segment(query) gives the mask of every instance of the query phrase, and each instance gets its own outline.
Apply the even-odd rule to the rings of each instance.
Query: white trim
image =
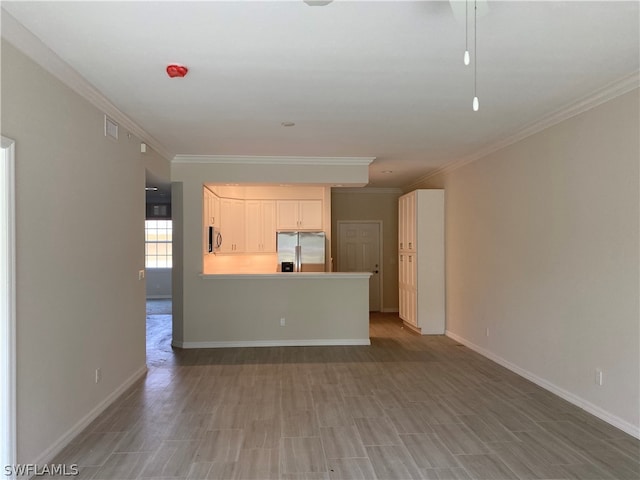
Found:
[[[2,37],[89,102],[149,146],[166,159],[171,159],[175,153],[170,152],[157,140],[120,110],[107,98],[74,69],[38,38],[5,10],[2,8],[1,23],[1,30]]]
[[[403,319],[403,326],[408,328],[410,330],[418,334],[423,335],[421,328]]]
[[[557,395],[567,401],[588,412],[628,434],[640,439],[640,427],[634,425],[616,416],[580,397],[520,367],[484,348],[479,346],[448,330],[444,333],[449,337],[521,376],[531,381],[541,387]]]
[[[449,173],[455,170],[535,134],[541,131],[587,111],[604,103],[640,87],[640,71],[636,71],[624,77],[610,83],[590,94],[562,107],[527,125],[514,134],[487,146],[463,158],[447,162],[442,166],[421,177],[406,187],[407,191],[413,189],[434,176]]]
[[[7,413],[9,417],[6,434],[7,438],[0,438],[2,442],[6,442],[8,458],[0,460],[13,464],[17,464],[17,428],[16,424],[17,410],[16,392],[17,388],[17,355],[16,334],[17,330],[16,307],[16,239],[15,230],[16,220],[15,197],[15,141],[1,135],[2,157],[6,158],[6,164],[1,165],[5,178],[4,190],[6,211],[2,212],[2,216],[6,216],[6,229],[3,233],[6,237],[6,251],[1,253],[3,263],[6,261],[2,274],[7,276],[2,280],[7,284],[6,298],[7,302],[7,310],[2,314],[7,316],[6,346],[3,341],[2,349],[7,363],[8,372],[1,372],[2,381],[8,383],[7,412],[0,412],[0,417]],[[3,424],[8,419],[0,418]],[[1,225],[4,230],[5,225]]]
[[[370,338],[364,339],[311,339],[289,340],[265,340],[243,341],[222,341],[200,342],[186,342],[172,341],[172,346],[185,349],[212,348],[239,348],[262,347],[303,346],[353,346],[370,345]]]
[[[304,165],[343,166],[357,166],[368,165],[372,163],[375,157],[341,157],[287,156],[252,156],[230,155],[176,155],[171,162],[174,164],[236,164],[254,165],[258,164],[267,165]]]
[[[55,441],[52,445],[39,455],[37,459],[32,463],[39,465],[50,463],[69,443],[69,442],[79,434],[94,420],[102,413],[130,387],[139,380],[146,375],[147,369],[146,365],[138,370],[101,402],[71,428]]]
[[[319,279],[321,280],[340,279],[367,279],[372,275],[371,272],[298,272],[284,273],[249,274],[198,274],[202,279],[209,280],[219,280],[217,279],[230,280],[265,279],[272,280],[276,279],[283,280]]]
[[[356,188],[348,187],[332,187],[332,193],[341,194],[402,194],[403,190],[400,188],[392,188],[370,187],[360,187]]]

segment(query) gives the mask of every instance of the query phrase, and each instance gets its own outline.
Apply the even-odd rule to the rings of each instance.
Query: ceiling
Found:
[[[462,61],[465,48],[465,1],[456,5],[457,16],[448,1],[410,1],[376,2],[336,0],[325,6],[309,6],[302,1],[231,2],[1,2],[3,7],[142,129],[151,145],[160,145],[165,154],[347,157],[376,157],[370,168],[370,187],[403,187],[440,168],[498,146],[561,110],[639,71],[639,2],[481,1],[477,23],[477,90],[481,110],[473,112],[473,2],[469,1],[469,42],[472,64],[466,68]],[[188,66],[189,72],[184,79],[169,79],[164,70],[173,61]],[[295,127],[283,127],[282,122],[295,122]]]

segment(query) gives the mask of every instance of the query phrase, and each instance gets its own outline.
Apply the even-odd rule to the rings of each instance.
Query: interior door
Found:
[[[338,270],[345,272],[371,272],[369,294],[369,311],[381,311],[381,257],[380,246],[381,226],[379,222],[339,222]]]

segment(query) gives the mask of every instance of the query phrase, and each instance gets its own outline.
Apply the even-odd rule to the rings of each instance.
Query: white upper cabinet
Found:
[[[277,200],[277,230],[322,230],[323,226],[322,218],[323,212],[322,200]]]
[[[220,248],[220,253],[244,253],[245,249],[245,201],[241,200],[229,199],[224,198],[220,200],[220,233],[222,237],[222,242]]]
[[[416,192],[412,192],[399,198],[399,249],[402,251],[416,251]]]
[[[220,227],[220,200],[218,196],[205,187],[203,189],[203,224],[206,226]]]
[[[220,212],[221,214],[220,205],[220,198],[216,195],[212,193],[210,196],[210,207],[211,223],[214,227],[219,228],[220,226]]]
[[[248,253],[272,253],[276,252],[276,202],[271,200],[247,200],[245,203],[246,225],[246,246],[245,251]]]

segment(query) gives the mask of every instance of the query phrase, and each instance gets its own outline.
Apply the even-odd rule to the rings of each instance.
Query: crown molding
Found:
[[[635,71],[628,75],[610,83],[590,94],[560,108],[536,121],[530,123],[514,134],[499,141],[486,146],[470,155],[459,159],[450,161],[441,167],[421,177],[406,187],[410,189],[438,175],[449,173],[455,170],[515,143],[589,110],[640,87],[640,71]]]
[[[387,187],[389,188],[379,187],[361,187],[357,188],[349,187],[332,187],[332,193],[341,194],[402,194],[403,190],[399,188]]]
[[[258,164],[265,165],[313,165],[336,166],[368,166],[376,157],[316,157],[294,156],[250,156],[228,155],[176,155],[171,162],[174,164],[245,164],[254,165]]]
[[[173,157],[173,153],[169,152],[163,145],[119,109],[81,75],[30,31],[4,9],[1,10],[1,37],[11,44],[55,77],[112,119],[122,127],[137,137],[143,142],[152,147],[155,151],[168,160]]]

